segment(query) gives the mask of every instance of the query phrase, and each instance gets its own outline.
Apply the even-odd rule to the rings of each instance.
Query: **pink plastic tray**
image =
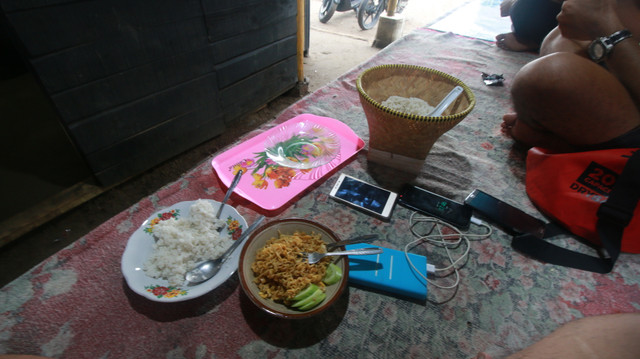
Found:
[[[321,117],[309,114],[303,114],[291,119],[234,147],[215,157],[212,161],[213,168],[225,185],[229,186],[237,170],[244,168],[244,173],[234,192],[261,207],[268,210],[274,210],[278,209],[330,172],[334,168],[351,158],[364,147],[364,141],[360,138],[345,124],[333,118]],[[296,122],[313,122],[334,132],[340,138],[340,152],[332,161],[322,166],[308,170],[304,170],[282,167],[272,163],[267,166],[259,166],[260,154],[265,151],[265,141],[278,127],[295,123]]]

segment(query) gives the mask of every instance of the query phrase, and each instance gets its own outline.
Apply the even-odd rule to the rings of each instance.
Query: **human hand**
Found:
[[[592,40],[601,36],[606,36],[624,28],[616,12],[616,0],[565,0],[562,5],[561,11],[557,17],[559,27],[563,37],[575,40]]]

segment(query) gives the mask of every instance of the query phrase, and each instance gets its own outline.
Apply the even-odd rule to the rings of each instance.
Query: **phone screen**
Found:
[[[382,217],[389,217],[398,194],[347,175],[342,174],[330,193],[331,197],[347,203]]]
[[[466,229],[469,227],[472,210],[463,204],[415,186],[407,185],[400,194],[398,201],[401,205],[434,217],[438,218],[455,226],[460,229]]]
[[[543,238],[546,225],[546,223],[480,190],[475,189],[465,200],[465,203],[471,207],[488,220],[492,222],[511,234],[531,234],[539,238]]]

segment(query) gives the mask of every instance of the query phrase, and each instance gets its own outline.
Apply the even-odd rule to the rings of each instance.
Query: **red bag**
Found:
[[[531,148],[528,153],[526,167],[526,190],[533,203],[545,214],[551,218],[563,228],[605,250],[604,255],[599,258],[588,256],[590,263],[586,264],[584,254],[576,255],[565,250],[555,253],[558,247],[542,240],[538,244],[530,238],[514,243],[514,247],[538,258],[558,264],[605,273],[611,270],[620,251],[640,254],[640,208],[637,204],[640,197],[640,151],[636,148],[599,150],[573,153],[552,153],[540,148]],[[564,263],[567,255],[573,256],[570,264]],[[590,268],[595,263],[601,268]],[[543,250],[535,246],[544,246]],[[605,264],[601,266],[603,259]]]

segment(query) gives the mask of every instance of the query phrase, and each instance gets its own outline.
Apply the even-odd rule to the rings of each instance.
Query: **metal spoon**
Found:
[[[216,214],[216,219],[219,219],[221,215],[222,210],[230,196],[233,191],[239,182],[240,179],[243,173],[243,170],[239,170],[236,174],[226,193],[224,198],[220,204],[220,206]],[[225,225],[224,225],[219,228],[218,227],[218,232],[222,232],[222,231],[225,227]]]
[[[459,95],[463,92],[463,88],[459,86],[455,86],[445,97],[434,109],[428,116],[433,117],[437,117],[441,115]]]
[[[196,267],[185,274],[185,279],[192,284],[199,284],[215,276],[229,257],[238,246],[242,244],[251,232],[264,220],[265,216],[260,216],[256,221],[251,224],[231,246],[226,252],[217,259],[209,260],[199,263]]]
[[[307,259],[309,264],[313,264],[319,262],[323,258],[327,256],[352,255],[366,255],[379,254],[383,252],[382,248],[373,247],[371,248],[366,248],[347,250],[343,251],[339,251],[324,253],[316,252],[308,253],[304,253],[304,255],[307,255]]]
[[[335,242],[328,244],[326,244],[326,248],[328,252],[338,247],[353,244],[368,242],[372,241],[378,238],[379,237],[375,234],[371,234],[367,235],[364,235],[356,237],[351,239]]]

